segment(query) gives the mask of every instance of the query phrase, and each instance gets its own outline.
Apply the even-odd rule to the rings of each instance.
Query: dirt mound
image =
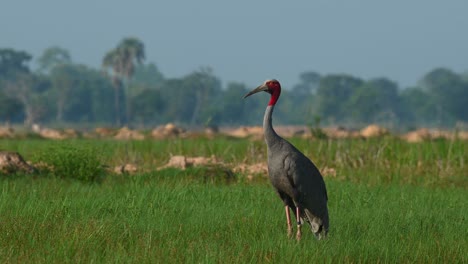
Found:
[[[457,138],[461,140],[468,140],[468,132],[466,131],[461,131],[457,133]]]
[[[239,128],[231,131],[227,131],[226,134],[230,136],[241,138],[244,138],[248,136],[249,135],[247,127],[241,127]]]
[[[38,161],[40,162],[34,163],[31,165],[37,169],[37,170],[42,172],[43,171],[53,171],[54,169],[54,167],[53,166],[46,163],[42,161]]]
[[[306,126],[292,125],[287,125],[283,126],[276,126],[275,129],[276,132],[283,137],[289,138],[290,137],[310,137],[311,135],[310,128]]]
[[[428,129],[424,128],[419,129],[414,131],[411,131],[403,135],[402,138],[408,142],[412,143],[416,143],[431,139],[431,135]]]
[[[364,137],[364,138],[379,137],[384,136],[389,134],[389,132],[387,129],[374,124],[373,124],[364,128],[360,131],[360,135]]]
[[[415,143],[430,140],[444,139],[449,140],[459,139],[462,140],[468,140],[468,132],[462,131],[457,132],[455,131],[451,131],[438,129],[430,130],[426,128],[422,128],[417,130],[408,132],[400,137],[408,142]]]
[[[63,133],[66,138],[78,138],[80,134],[77,130],[69,128],[65,129],[64,129]]]
[[[334,168],[325,167],[320,170],[320,171],[323,177],[328,177],[335,178],[337,174],[336,169]]]
[[[169,123],[165,125],[158,127],[152,130],[151,135],[153,138],[160,139],[175,137],[177,137],[183,135],[186,131],[186,130],[173,124],[174,123]]]
[[[209,126],[204,129],[204,134],[207,136],[211,137],[217,135],[219,132],[219,128],[216,126]]]
[[[113,129],[104,127],[99,127],[94,130],[94,132],[100,137],[109,137],[114,135],[115,133],[115,131]]]
[[[225,131],[225,135],[226,134],[233,137],[241,138],[252,137],[259,138],[263,138],[263,128],[259,126],[254,126],[250,127],[244,126],[242,126],[238,128],[237,129]]]
[[[268,168],[266,163],[258,163],[254,164],[240,164],[236,165],[233,169],[233,172],[246,174],[248,179],[251,180],[256,176],[260,175],[264,177],[268,176]]]
[[[217,160],[215,156],[209,157],[211,158],[203,157],[188,157],[180,155],[175,155],[177,156],[172,156],[166,165],[159,167],[158,170],[159,170],[167,168],[176,168],[183,169],[183,170],[189,167],[210,165],[223,164]]]
[[[114,169],[114,172],[117,174],[133,174],[137,172],[138,170],[137,166],[134,164],[128,163],[120,166],[116,166]]]
[[[135,130],[131,130],[127,127],[123,127],[117,131],[117,133],[114,137],[115,139],[124,140],[142,140],[145,138],[143,134]]]
[[[20,154],[16,152],[4,151],[0,151],[0,172],[2,173],[9,174],[19,172],[29,173],[33,173],[36,172],[36,168],[35,168],[27,163]]]
[[[343,127],[339,126],[335,127],[331,127],[325,128],[323,130],[326,135],[330,138],[335,139],[347,138],[351,137],[351,131],[350,131]]]
[[[449,131],[437,129],[430,131],[431,133],[431,138],[434,139],[447,139],[451,140],[455,139],[456,135],[455,131]]]
[[[14,135],[14,130],[12,128],[8,127],[0,127],[0,138],[12,138]]]
[[[61,140],[67,138],[67,137],[65,134],[58,130],[47,128],[42,128],[44,129],[40,129],[38,133],[41,137],[48,139]]]

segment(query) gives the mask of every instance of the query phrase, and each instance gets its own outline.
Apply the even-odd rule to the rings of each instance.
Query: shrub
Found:
[[[96,149],[90,146],[82,145],[78,146],[73,144],[63,143],[51,147],[40,153],[40,157],[35,158],[45,164],[42,171],[59,178],[67,178],[79,180],[85,182],[98,182],[102,180],[105,170],[101,163],[100,155]]]

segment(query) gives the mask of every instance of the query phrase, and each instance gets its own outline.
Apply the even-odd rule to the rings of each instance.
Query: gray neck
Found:
[[[268,105],[265,112],[263,124],[264,135],[266,143],[269,148],[276,143],[280,141],[281,138],[278,135],[273,128],[272,123],[272,114],[274,109],[274,105]]]

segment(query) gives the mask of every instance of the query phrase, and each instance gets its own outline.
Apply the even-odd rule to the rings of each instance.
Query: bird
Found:
[[[268,168],[268,172],[271,183],[284,204],[287,224],[287,233],[288,237],[292,237],[293,233],[290,210],[294,213],[297,223],[296,239],[300,240],[302,235],[301,228],[304,221],[308,223],[315,236],[319,240],[326,237],[329,228],[328,201],[328,196],[325,183],[321,174],[313,162],[289,142],[278,135],[275,131],[272,124],[272,117],[273,111],[281,93],[281,86],[278,80],[274,79],[269,79],[262,84],[245,95],[244,99],[259,92],[268,92],[271,96],[266,109],[263,121],[264,138],[267,146]]]

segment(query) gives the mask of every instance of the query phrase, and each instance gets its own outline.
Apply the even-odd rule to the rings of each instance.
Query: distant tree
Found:
[[[300,82],[292,87],[291,91],[286,90],[282,95],[283,104],[285,107],[278,109],[278,119],[286,118],[289,122],[299,124],[310,123],[312,117],[313,105],[312,105],[315,94],[319,86],[321,76],[319,73],[308,71],[309,72],[304,72],[299,75]],[[295,114],[286,112],[286,108],[287,109],[291,107],[295,108]],[[284,115],[280,109],[284,109]],[[296,113],[301,113],[299,115]]]
[[[219,109],[219,104],[215,104],[219,100],[210,100],[218,97],[221,92],[221,81],[215,76],[214,76],[211,68],[201,68],[201,69],[190,74],[184,78],[185,89],[188,89],[194,91],[194,98],[195,102],[193,110],[191,114],[190,123],[192,125],[204,123],[206,125],[211,122],[217,122],[219,118],[217,114]]]
[[[86,109],[90,110],[87,117],[86,117],[89,122],[95,122],[111,124],[115,119],[115,114],[112,110],[114,101],[113,100],[113,86],[110,80],[106,78],[98,71],[92,68],[85,67],[83,71],[81,79],[84,80],[80,86],[84,89],[88,89],[90,94],[90,101]],[[123,97],[123,93],[118,96]]]
[[[18,99],[11,97],[7,96],[2,92],[0,92],[0,119],[1,121],[9,123],[20,117],[24,110],[23,104]]]
[[[334,74],[330,75],[327,75],[321,78],[314,102],[316,114],[332,123],[335,122],[341,122],[349,119],[351,110],[349,107],[349,99],[364,82],[363,80],[349,75],[341,74]]]
[[[348,105],[354,121],[362,123],[375,123],[390,122],[394,125],[398,120],[400,109],[400,99],[398,91],[398,87],[396,83],[385,78],[378,78],[376,79],[371,79],[356,89],[349,99]]]
[[[468,71],[463,72],[461,75],[460,74],[462,80],[464,80],[462,81],[468,83]]]
[[[203,68],[181,78],[176,78],[168,79],[162,84],[160,89],[161,93],[161,97],[165,99],[165,108],[162,114],[162,119],[171,122],[178,122],[193,125],[211,125],[220,121],[221,96],[222,94],[221,85],[221,81],[215,76],[209,68]]]
[[[114,101],[115,123],[119,127],[121,124],[121,103],[120,96],[123,84],[122,83],[122,77],[121,77],[123,69],[123,60],[120,54],[117,49],[113,49],[106,54],[103,59],[102,65],[104,68],[108,68],[112,69],[111,74],[111,80],[114,90]]]
[[[79,77],[77,71],[77,66],[70,64],[61,64],[63,65],[58,65],[52,68],[50,75],[50,77],[52,84],[52,88],[54,92],[56,100],[56,122],[63,122],[64,112],[67,105],[69,105],[69,101],[71,93],[76,82]]]
[[[137,121],[143,124],[147,123],[151,123],[155,124],[156,122],[161,121],[161,113],[165,110],[166,103],[163,99],[159,90],[153,89],[146,89],[136,96],[132,98],[132,104],[139,106],[134,110],[134,116]]]
[[[426,74],[421,81],[421,87],[430,95],[437,107],[439,114],[437,115],[444,115],[445,112],[452,116],[456,119],[464,121],[468,121],[468,111],[466,111],[468,103],[468,82],[465,82],[461,75],[459,75],[448,69],[442,68],[437,68]]]
[[[29,68],[29,63],[32,58],[31,55],[23,51],[19,51],[12,49],[0,49],[0,77],[1,87],[5,95],[8,95],[3,104],[6,115],[11,115],[11,107],[16,106],[24,111],[25,117],[25,124],[30,125],[34,122],[41,120],[46,114],[48,110],[47,105],[44,103],[45,97],[40,94],[49,87],[48,86],[45,81],[32,74]],[[20,108],[18,102],[22,103]]]
[[[158,67],[153,63],[148,63],[150,64],[138,64],[136,65],[132,81],[132,83],[145,87],[156,87],[164,82],[165,79],[163,74],[159,71]]]
[[[223,93],[221,101],[222,105],[222,109],[221,116],[222,122],[226,124],[239,124],[249,117],[248,116],[249,111],[245,104],[246,101],[242,100],[242,98],[248,91],[247,87],[242,83],[231,82],[227,84],[226,90]]]
[[[304,124],[311,115],[311,111],[310,104],[306,104],[308,103],[312,97],[312,95],[304,96],[302,98],[298,98],[294,92],[287,89],[283,89],[281,93],[281,103],[275,109],[275,120],[276,124]],[[265,104],[265,100],[263,97],[263,102],[262,107],[259,108],[261,114]]]
[[[44,51],[41,56],[37,59],[37,62],[39,66],[39,72],[49,74],[55,67],[59,66],[69,64],[72,62],[70,54],[67,50],[57,46],[53,46],[44,50]]]
[[[83,65],[70,64],[66,67],[58,67],[63,70],[63,82],[67,85],[71,85],[66,89],[67,95],[67,102],[63,109],[63,120],[69,122],[111,122],[113,117],[112,104],[112,86],[109,80],[103,77],[98,71]]]
[[[23,51],[17,51],[13,49],[0,49],[0,79],[15,78],[17,74],[29,73],[30,71],[28,64],[32,58],[31,55]]]
[[[40,121],[46,117],[50,109],[45,96],[42,93],[44,89],[47,89],[48,85],[43,85],[42,81],[36,76],[32,74],[28,73],[20,73],[16,74],[15,78],[6,82],[5,90],[7,94],[11,95],[23,104],[26,118],[25,121],[25,125],[29,126],[36,122]]]
[[[295,96],[308,96],[314,93],[319,86],[321,76],[319,73],[313,72],[304,72],[299,75],[300,83],[294,86],[293,86],[292,90]]]
[[[154,63],[148,64],[141,64],[136,66],[134,75],[131,82],[129,84],[129,88],[132,92],[130,99],[132,101],[130,105],[139,105],[134,103],[134,98],[138,96],[142,93],[149,89],[154,90],[160,90],[161,87],[165,80],[164,76],[158,69]],[[136,108],[133,108],[133,112],[135,115]]]
[[[162,120],[165,122],[175,122],[188,123],[195,104],[195,100],[193,99],[195,96],[194,91],[189,89],[185,89],[185,84],[183,78],[170,78],[165,81],[161,86],[161,95],[167,103],[162,115]]]
[[[141,64],[145,58],[144,45],[141,41],[135,38],[125,38],[120,42],[116,48],[111,50],[104,56],[102,64],[104,68],[108,68],[112,69],[112,78],[115,90],[115,100],[116,122],[119,126],[121,121],[120,114],[119,90],[123,87],[126,91],[127,105],[126,109],[127,115],[127,120],[130,121],[131,115],[131,108],[129,98],[130,98],[128,81],[129,82],[134,73],[136,64]]]
[[[413,126],[433,125],[436,124],[437,118],[437,109],[436,105],[431,97],[427,92],[423,90],[419,87],[410,87],[403,90],[400,95],[402,104],[402,113],[401,117],[405,124]]]

